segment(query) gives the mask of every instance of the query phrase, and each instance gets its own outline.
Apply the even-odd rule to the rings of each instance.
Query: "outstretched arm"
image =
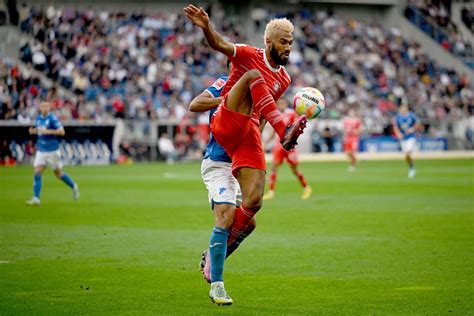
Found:
[[[65,131],[63,127],[56,129],[46,129],[39,132],[43,135],[48,135],[63,136],[65,135]]]
[[[203,7],[198,8],[193,5],[189,5],[183,9],[187,17],[198,27],[202,28],[207,41],[212,48],[228,56],[232,56],[234,53],[234,45],[223,38],[220,34],[215,31],[210,22],[208,14],[201,8]]]
[[[221,102],[223,98],[221,97],[215,97],[211,96],[211,94],[206,91],[203,91],[202,93],[197,96],[190,102],[189,106],[189,110],[192,112],[205,112],[212,109],[217,107]]]

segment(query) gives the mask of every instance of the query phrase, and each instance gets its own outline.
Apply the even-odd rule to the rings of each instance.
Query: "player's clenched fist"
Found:
[[[208,26],[209,22],[209,18],[208,14],[204,11],[202,7],[198,8],[193,5],[189,5],[183,9],[187,17],[196,25],[202,28],[206,28]]]

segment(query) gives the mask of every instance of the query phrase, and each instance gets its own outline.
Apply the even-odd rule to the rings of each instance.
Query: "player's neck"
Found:
[[[271,57],[270,52],[268,49],[265,49],[264,54],[265,52],[266,61],[267,59],[268,63],[273,69],[278,70],[280,67],[280,65],[275,62]]]

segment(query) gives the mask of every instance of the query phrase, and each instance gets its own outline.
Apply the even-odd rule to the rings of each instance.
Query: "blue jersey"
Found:
[[[204,159],[208,158],[214,161],[228,162],[232,162],[230,157],[227,154],[221,145],[218,144],[215,138],[211,132],[209,141],[205,150]],[[219,97],[228,79],[227,75],[218,79],[209,87],[205,90],[209,93],[214,97]],[[218,108],[210,110],[209,116],[209,123],[210,123],[212,116]]]
[[[406,115],[398,114],[397,113],[396,122],[398,128],[403,136],[403,139],[409,139],[415,137],[415,134],[414,127],[417,122],[417,118],[416,117],[412,112],[408,112]]]
[[[58,137],[54,135],[41,135],[41,130],[46,129],[54,129],[54,130],[58,129],[63,128],[62,124],[54,114],[50,113],[45,117],[40,114],[36,119],[35,126],[38,131],[38,141],[37,143],[38,151],[43,152],[49,152],[54,151],[59,149],[59,144]]]

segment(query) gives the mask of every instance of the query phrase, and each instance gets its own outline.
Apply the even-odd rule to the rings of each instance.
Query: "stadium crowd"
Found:
[[[113,112],[116,117],[137,118],[182,119],[186,114],[186,108],[193,95],[209,84],[216,77],[221,75],[223,58],[216,58],[208,46],[201,45],[202,39],[191,25],[185,21],[182,15],[163,12],[156,12],[151,14],[122,12],[60,10],[50,6],[46,10],[27,8],[30,12],[21,23],[21,30],[33,36],[37,41],[29,41],[21,47],[21,59],[43,73],[63,87],[72,91],[87,104],[92,102],[97,105],[83,110],[86,118],[95,119],[95,109],[101,109],[106,112]],[[243,38],[230,24],[225,22],[220,26],[232,41],[242,42]],[[221,7],[213,6],[212,15],[218,16],[223,14]]]
[[[391,116],[400,104],[405,103],[410,105],[419,117],[430,120],[442,120],[449,116],[455,119],[459,117],[473,115],[474,95],[467,76],[444,68],[430,59],[417,43],[406,41],[397,29],[385,29],[376,25],[370,25],[354,20],[343,20],[325,12],[312,13],[307,11],[293,13],[295,24],[299,25],[304,36],[298,36],[298,45],[311,47],[320,53],[320,64],[331,71],[328,75],[305,76],[314,81],[302,85],[313,85],[321,88],[331,107],[343,114],[348,105],[358,106],[364,119],[378,120],[384,116]],[[304,64],[302,73],[313,73],[306,67],[311,65]],[[325,115],[332,115],[329,110]]]
[[[20,29],[31,37],[20,48],[21,59],[27,66],[21,72],[15,64],[0,63],[0,85],[1,119],[31,120],[34,116],[39,98],[52,100],[62,120],[91,120],[102,121],[115,118],[173,120],[183,125],[206,125],[208,120],[207,114],[194,114],[187,111],[189,101],[223,73],[226,58],[214,52],[204,43],[202,34],[179,14],[164,12],[145,13],[135,12],[80,11],[50,7],[44,9],[24,6],[21,11]],[[358,108],[366,126],[384,125],[402,102],[409,104],[420,118],[427,120],[457,119],[473,114],[474,95],[466,75],[458,74],[435,63],[422,50],[418,44],[404,40],[399,31],[357,21],[337,18],[329,12],[300,10],[296,12],[284,12],[296,25],[295,42],[287,69],[292,77],[292,85],[288,97],[304,86],[316,86],[323,92],[330,107],[323,114],[323,118],[341,118],[350,106]],[[208,11],[221,32],[234,42],[247,42],[246,38],[224,16],[224,10],[216,4]],[[252,14],[259,35],[269,17],[284,15],[260,9]],[[54,82],[56,87],[46,89],[33,73],[41,72]],[[68,90],[73,97],[60,96],[58,90]]]
[[[8,120],[15,119],[21,122],[30,123],[34,117],[38,114],[38,110],[39,100],[47,98],[58,102],[59,98],[56,89],[50,89],[43,85],[39,77],[38,78],[30,65],[20,70],[19,66],[9,60],[0,60],[0,119]]]
[[[458,29],[457,25],[451,20],[451,12],[452,0],[409,0],[405,11],[405,15],[410,21],[417,22],[423,31],[429,34],[439,42],[441,46],[455,54],[462,57],[467,56],[474,56],[474,48],[472,43],[464,37],[462,33]],[[432,25],[439,27],[443,32],[435,35]],[[425,18],[428,23],[421,21],[417,21],[417,15],[420,14]]]

